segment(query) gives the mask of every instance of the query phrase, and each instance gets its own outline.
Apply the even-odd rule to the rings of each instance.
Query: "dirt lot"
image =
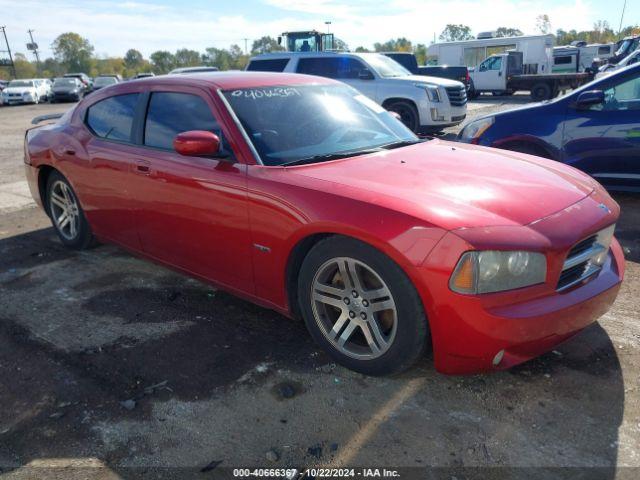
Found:
[[[394,467],[444,467],[441,478],[486,478],[494,476],[565,477],[587,473],[592,478],[640,478],[640,322],[640,196],[616,196],[624,209],[618,232],[627,256],[627,277],[614,308],[592,327],[551,353],[505,373],[449,378],[435,372],[429,357],[409,372],[394,378],[368,378],[336,366],[312,343],[302,325],[135,257],[113,246],[103,246],[80,253],[61,248],[44,213],[32,206],[22,178],[22,138],[32,116],[64,110],[68,105],[0,107],[0,478],[211,478],[225,467],[339,465]],[[470,105],[471,116],[511,107],[528,99],[518,96],[506,99],[486,98]],[[586,473],[561,467],[589,467]]]

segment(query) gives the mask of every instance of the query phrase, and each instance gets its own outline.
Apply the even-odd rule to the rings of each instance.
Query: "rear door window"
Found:
[[[300,73],[320,76],[337,79],[357,79],[361,71],[367,68],[360,60],[349,57],[332,57],[328,58],[301,58],[298,63],[297,72]]]
[[[131,140],[131,133],[136,106],[139,94],[135,93],[109,97],[92,105],[88,109],[86,117],[86,123],[93,133],[97,136],[105,139],[130,142]]]
[[[173,151],[173,140],[180,133],[193,130],[203,130],[213,132],[223,140],[219,125],[208,105],[203,98],[193,94],[166,92],[154,92],[151,96],[147,112],[144,133],[144,145]]]
[[[287,65],[289,61],[286,57],[281,59],[270,59],[252,60],[249,64],[247,68],[248,71],[280,72],[283,72]]]

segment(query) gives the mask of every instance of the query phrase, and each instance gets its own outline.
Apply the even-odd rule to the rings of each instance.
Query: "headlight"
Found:
[[[469,143],[473,143],[477,144],[479,141],[481,136],[493,125],[494,121],[494,117],[487,117],[472,122],[465,126],[461,132],[458,139],[463,142]]]
[[[547,268],[545,254],[523,251],[471,251],[463,254],[458,263],[450,280],[450,288],[456,292],[466,294],[479,294],[496,292],[520,288],[545,282]]]
[[[425,90],[430,101],[435,102],[441,102],[439,89],[437,85],[427,84],[415,84],[416,87],[420,88]]]

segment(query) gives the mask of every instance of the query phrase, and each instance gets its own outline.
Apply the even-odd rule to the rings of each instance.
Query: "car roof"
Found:
[[[382,55],[378,52],[357,52],[335,51],[321,51],[319,52],[273,52],[260,54],[250,59],[251,60],[256,60],[273,58],[275,59],[279,58],[310,57],[332,57],[349,56],[353,57],[366,58],[370,56]]]
[[[322,77],[289,73],[269,72],[234,71],[225,71],[221,72],[206,72],[188,73],[180,75],[164,75],[148,78],[134,80],[130,82],[121,83],[123,89],[129,84],[168,85],[193,85],[226,90],[233,89],[253,88],[275,86],[289,86],[311,84],[327,84],[340,83],[336,81]]]

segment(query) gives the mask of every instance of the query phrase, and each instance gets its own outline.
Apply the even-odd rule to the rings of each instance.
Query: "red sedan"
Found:
[[[26,136],[25,163],[32,194],[49,215],[62,243],[72,248],[87,248],[95,240],[112,243],[292,317],[302,317],[314,339],[340,363],[361,373],[380,375],[402,371],[432,347],[437,370],[448,373],[466,373],[508,368],[549,350],[597,320],[614,302],[624,274],[624,256],[613,234],[620,208],[595,180],[572,168],[533,156],[435,140],[420,140],[384,109],[346,85],[323,78],[282,74],[231,72],[159,77],[109,86],[86,98],[55,123],[30,130]]]

